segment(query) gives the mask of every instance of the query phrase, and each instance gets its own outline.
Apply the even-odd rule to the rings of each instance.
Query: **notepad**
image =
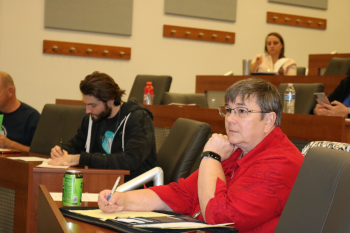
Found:
[[[282,58],[278,60],[274,65],[274,72],[278,73],[280,69],[288,59],[289,58]]]
[[[196,229],[203,228],[222,227],[226,227],[229,225],[233,225],[234,223],[214,224],[213,225],[204,223],[190,222],[173,222],[169,223],[161,223],[145,224],[141,224],[133,225],[133,227],[142,228],[148,228],[167,229]]]
[[[92,210],[74,210],[70,211],[72,212],[96,218],[103,220],[110,219],[121,218],[140,217],[140,216],[145,217],[158,217],[169,216],[171,215],[161,213],[151,212],[141,212],[127,211],[123,211],[111,213],[107,213],[103,212],[99,209],[94,209]]]

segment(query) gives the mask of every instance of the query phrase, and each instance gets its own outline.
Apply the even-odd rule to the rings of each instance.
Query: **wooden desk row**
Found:
[[[121,183],[124,183],[124,176],[129,174],[129,171],[123,170],[90,169],[86,169],[81,167],[71,167],[67,169],[43,168],[37,168],[36,166],[42,162],[27,162],[9,159],[5,157],[26,156],[31,156],[47,158],[47,156],[31,153],[22,153],[20,154],[11,154],[1,155],[0,160],[0,186],[9,189],[14,190],[15,194],[14,201],[14,215],[13,232],[37,232],[37,222],[38,200],[39,185],[44,184],[50,192],[62,192],[62,188],[63,176],[66,170],[70,169],[79,170],[82,172],[84,181],[83,186],[83,192],[97,193],[107,188],[113,187],[114,183],[118,176],[121,176]],[[6,210],[2,208],[3,214],[7,214]]]
[[[216,91],[224,91],[234,83],[240,80],[252,77],[257,77],[261,78],[270,82],[277,87],[282,83],[323,83],[324,87],[324,92],[327,94],[331,94],[338,85],[339,85],[340,81],[346,77],[345,75],[329,76],[281,76],[275,75],[269,76],[271,75],[251,76],[233,76],[211,75],[196,75],[196,88],[195,93],[204,93],[209,90]]]
[[[334,57],[345,58],[350,58],[350,53],[342,53],[338,54],[309,54],[308,75],[319,75],[320,73],[320,69],[323,68],[327,68],[328,65],[330,60]]]
[[[281,121],[281,130],[287,135],[290,140],[311,141],[325,141],[350,142],[350,122],[345,123],[345,119],[341,117],[324,116],[320,116],[300,114],[287,114],[283,113]],[[217,109],[208,109],[193,107],[185,107],[161,105],[144,106],[153,113],[154,119],[153,121],[155,126],[171,128],[177,118],[186,118],[208,123],[211,127],[211,132],[226,134],[224,123],[224,118],[220,116]]]

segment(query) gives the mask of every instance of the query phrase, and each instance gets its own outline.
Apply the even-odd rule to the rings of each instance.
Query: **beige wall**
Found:
[[[231,70],[237,75],[242,73],[242,58],[252,58],[257,54],[263,52],[264,40],[266,34],[272,31],[280,32],[284,37],[286,45],[286,55],[296,60],[298,66],[308,66],[308,54],[323,53],[329,53],[336,50],[340,53],[350,53],[350,36],[349,25],[346,24],[350,10],[350,0],[329,0],[328,10],[321,10],[267,2],[266,0],[239,0],[236,23],[164,14],[164,0],[134,0],[133,28],[132,37],[44,28],[44,0],[0,0],[0,69],[11,74],[15,81],[17,88],[17,94],[19,99],[31,105],[41,111],[45,103],[54,103],[56,98],[75,99],[81,98],[78,86],[80,80],[90,73],[96,70],[110,74],[122,88],[127,89],[127,95],[137,74],[172,74],[173,80],[171,92],[190,93],[195,91],[195,75],[200,74],[223,74]],[[42,54],[42,43],[44,39],[132,47],[132,59],[128,61]],[[163,38],[162,33],[163,24],[193,27],[236,32],[236,43],[232,45],[175,39]],[[327,31],[275,25],[266,23],[266,11],[268,11],[322,18],[328,19]]]

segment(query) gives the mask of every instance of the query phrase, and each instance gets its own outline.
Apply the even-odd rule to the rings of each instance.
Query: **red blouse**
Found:
[[[304,158],[300,152],[289,140],[282,132],[280,128],[277,127],[268,135],[252,150],[241,159],[238,159],[242,151],[238,149],[226,160],[221,163],[226,177],[227,184],[218,178],[216,185],[215,197],[211,199],[208,203],[205,214],[207,223],[211,224],[228,223],[234,222],[234,227],[238,229],[240,233],[250,233],[257,232],[262,233],[269,232],[273,233]],[[154,187],[150,188],[174,211],[192,216],[200,210],[198,195],[198,170],[185,179],[179,179],[177,183],[173,182],[168,185]],[[201,213],[197,218],[203,220]]]

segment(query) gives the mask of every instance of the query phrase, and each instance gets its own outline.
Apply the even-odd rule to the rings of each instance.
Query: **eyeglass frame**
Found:
[[[241,117],[236,110],[238,108],[242,108],[247,110],[247,112],[246,116],[248,116],[249,113],[270,113],[273,111],[268,112],[265,112],[253,110],[248,110],[248,108],[246,107],[237,107],[232,109],[228,107],[224,106],[220,106],[218,107],[219,113],[219,115],[223,117],[227,117],[231,115],[232,111],[233,111],[236,116],[237,114],[240,118],[244,118],[246,117]],[[224,108],[226,112],[229,112],[229,115],[223,115],[221,110],[219,109]],[[229,111],[226,111],[226,109],[229,109]]]

